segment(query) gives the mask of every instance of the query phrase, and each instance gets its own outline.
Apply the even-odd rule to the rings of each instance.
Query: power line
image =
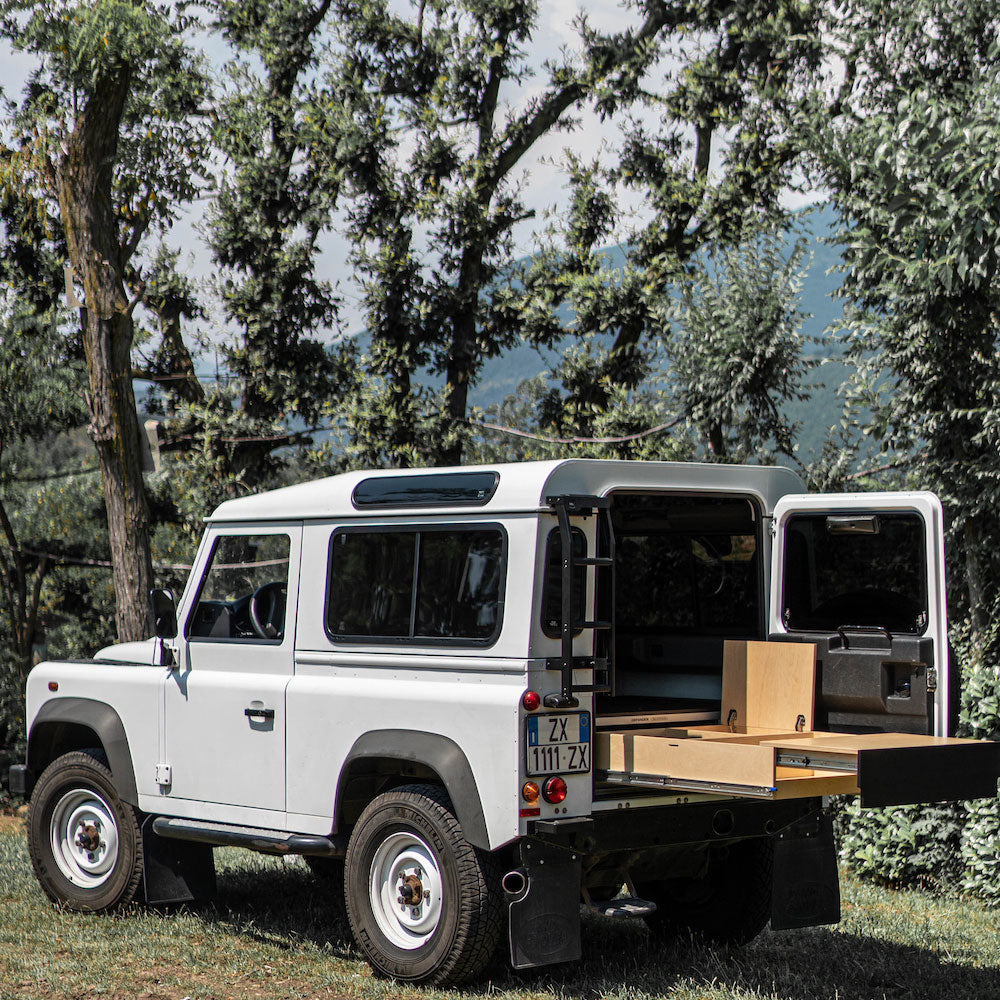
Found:
[[[82,475],[98,473],[100,470],[98,466],[92,467],[83,467],[76,469],[35,475],[13,476],[9,477],[9,480],[15,482],[40,482],[54,479],[71,477],[77,475]]]
[[[677,417],[667,422],[642,431],[627,435],[611,437],[582,437],[574,436],[561,438],[545,436],[489,423],[466,419],[467,424],[489,430],[514,436],[555,444],[574,444],[579,443],[612,444],[623,443],[636,440],[667,431],[684,421],[684,417]]]
[[[21,548],[17,550],[20,554],[48,560],[54,564],[73,565],[96,568],[113,568],[111,561],[86,559],[36,551],[29,549]],[[190,571],[193,567],[189,564],[179,564],[153,563],[153,570],[180,571]]]

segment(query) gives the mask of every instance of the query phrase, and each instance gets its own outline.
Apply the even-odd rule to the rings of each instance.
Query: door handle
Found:
[[[259,718],[265,720],[273,720],[275,716],[275,710],[272,708],[256,707],[247,707],[244,711],[245,716],[252,719]]]

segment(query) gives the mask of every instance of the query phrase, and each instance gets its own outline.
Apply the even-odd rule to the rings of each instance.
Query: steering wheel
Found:
[[[283,629],[285,605],[287,591],[286,584],[281,581],[273,581],[263,585],[255,590],[251,597],[248,608],[251,624],[255,633],[262,639],[269,640],[281,637]]]

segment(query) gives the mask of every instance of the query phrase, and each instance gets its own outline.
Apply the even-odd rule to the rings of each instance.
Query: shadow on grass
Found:
[[[949,953],[825,928],[779,933],[767,931],[750,946],[729,952],[688,937],[663,945],[651,937],[641,923],[584,917],[582,962],[514,974],[505,963],[495,962],[483,980],[457,992],[467,996],[523,989],[589,1000],[597,1000],[612,994],[720,998],[776,997],[791,1000],[855,1000],[910,998],[925,1000],[973,1000],[1000,997],[1000,967],[978,967],[956,961]],[[280,949],[294,950],[308,943],[333,956],[361,961],[353,946],[341,900],[331,893],[331,885],[302,867],[220,871],[218,900],[201,911],[201,918]]]
[[[307,943],[338,957],[349,957],[352,947],[351,934],[344,909],[341,885],[335,881],[316,876],[303,865],[275,867],[266,862],[267,867],[252,865],[218,871],[218,895],[213,902],[200,908],[199,914],[205,922],[225,925],[234,932],[283,950],[291,950]]]

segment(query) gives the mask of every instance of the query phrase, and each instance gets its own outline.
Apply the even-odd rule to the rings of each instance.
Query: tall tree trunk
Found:
[[[467,412],[469,391],[480,364],[481,355],[476,349],[476,334],[479,315],[479,291],[486,246],[480,237],[464,251],[458,282],[461,303],[452,320],[452,337],[446,370],[447,413],[454,430],[465,423]],[[462,463],[464,437],[458,433],[449,447],[440,450],[440,460],[434,464],[456,466]],[[492,194],[480,194],[485,211]]]
[[[105,498],[116,602],[118,640],[133,641],[152,634],[148,595],[153,583],[149,534],[149,511],[142,478],[137,418],[131,378],[132,316],[123,281],[123,260],[112,202],[112,172],[117,153],[119,127],[130,84],[130,71],[125,68],[100,80],[76,123],[56,171],[56,187],[71,261],[84,286],[85,306],[81,313],[89,380],[90,433],[99,458]]]

